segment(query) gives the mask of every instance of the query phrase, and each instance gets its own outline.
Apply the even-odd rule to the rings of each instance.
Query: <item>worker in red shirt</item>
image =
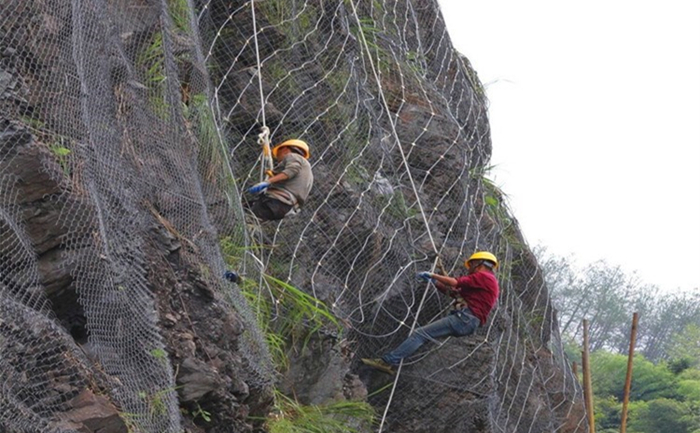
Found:
[[[492,253],[484,251],[474,253],[465,262],[465,266],[468,270],[468,275],[457,278],[426,272],[419,273],[417,277],[433,283],[438,290],[454,299],[452,311],[448,316],[417,329],[395,349],[379,358],[370,359],[366,358],[362,359],[362,363],[390,374],[394,374],[394,368],[399,365],[402,359],[408,357],[421,347],[427,341],[449,336],[466,336],[474,333],[479,326],[485,324],[489,314],[496,302],[499,294],[499,287],[494,272],[498,266],[498,261]]]

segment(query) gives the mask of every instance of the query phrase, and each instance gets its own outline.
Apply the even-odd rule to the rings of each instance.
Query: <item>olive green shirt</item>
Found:
[[[291,151],[280,163],[275,169],[275,173],[283,173],[287,175],[289,179],[271,184],[266,191],[266,194],[284,203],[294,206],[302,206],[308,197],[313,183],[313,176],[310,163],[302,156]]]

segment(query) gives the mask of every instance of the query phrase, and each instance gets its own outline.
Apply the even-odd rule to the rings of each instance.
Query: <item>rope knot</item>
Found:
[[[270,131],[268,127],[266,126],[262,126],[261,128],[261,132],[258,136],[258,143],[262,145],[266,143],[269,143],[269,137]]]

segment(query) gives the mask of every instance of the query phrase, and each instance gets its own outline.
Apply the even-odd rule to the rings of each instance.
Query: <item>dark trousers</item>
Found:
[[[264,194],[260,194],[253,200],[244,204],[262,221],[279,220],[283,219],[287,213],[291,210],[293,206],[282,202],[274,198],[268,196]]]

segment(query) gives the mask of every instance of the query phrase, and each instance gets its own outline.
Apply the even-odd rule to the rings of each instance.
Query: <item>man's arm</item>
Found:
[[[433,284],[441,293],[451,296],[452,291],[453,293],[453,288],[442,283],[436,280],[435,280]]]
[[[272,184],[289,179],[289,177],[286,173],[282,172],[278,173],[271,177],[266,181],[271,184]]]
[[[457,280],[451,277],[444,276],[427,272],[423,272],[419,274],[419,277],[427,281],[431,281],[436,288],[442,293],[455,298]]]
[[[431,274],[431,277],[440,283],[451,288],[455,287],[457,284],[457,279],[447,276],[445,276],[437,274]]]

